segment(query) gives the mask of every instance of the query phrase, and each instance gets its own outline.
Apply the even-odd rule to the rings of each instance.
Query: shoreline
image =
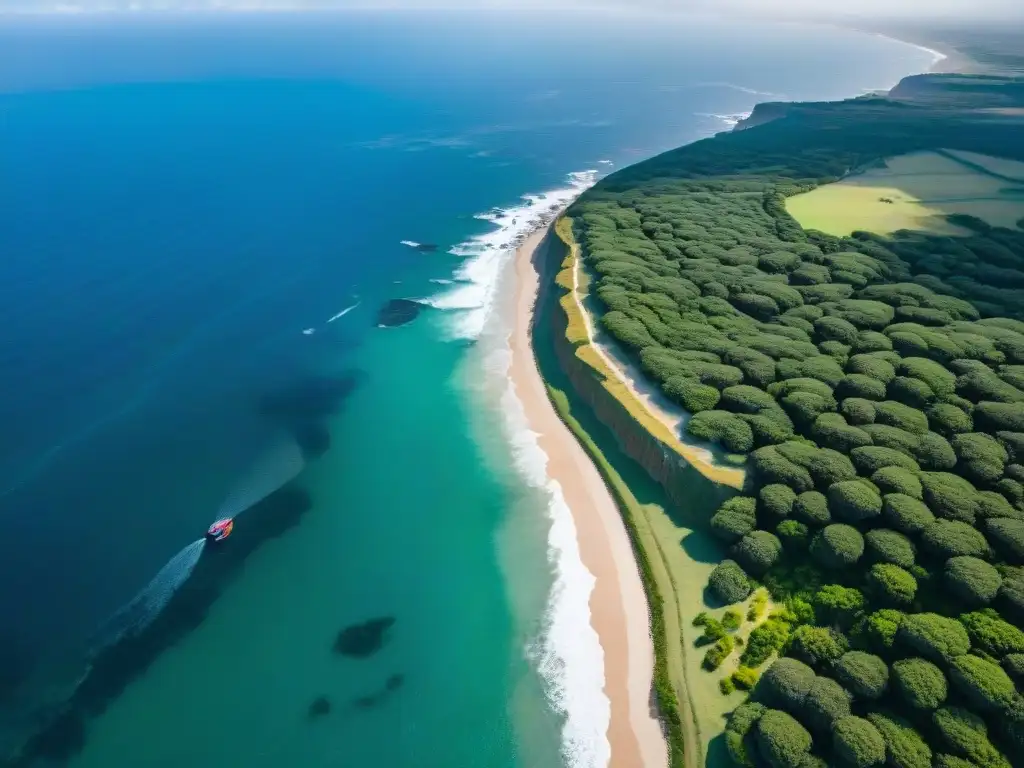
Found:
[[[510,372],[513,388],[525,412],[528,424],[548,459],[548,476],[560,485],[574,522],[582,561],[595,580],[589,603],[591,620],[604,654],[604,691],[610,702],[610,719],[607,736],[611,751],[610,766],[659,766],[668,764],[668,748],[658,719],[651,706],[654,658],[647,601],[627,530],[616,503],[588,455],[561,420],[550,401],[533,353],[531,333],[544,270],[541,265],[553,236],[553,222],[531,233],[517,248],[514,259],[515,281],[515,319],[509,340],[512,357]]]

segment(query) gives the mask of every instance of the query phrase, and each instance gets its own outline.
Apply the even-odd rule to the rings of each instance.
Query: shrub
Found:
[[[840,411],[849,423],[856,426],[873,423],[875,419],[875,410],[872,402],[859,398],[846,398],[842,403],[840,407]]]
[[[822,493],[815,491],[808,491],[798,495],[793,508],[793,516],[810,524],[818,526],[831,522],[827,499]]]
[[[821,530],[812,541],[810,550],[815,559],[825,567],[837,569],[849,567],[855,564],[864,553],[864,540],[859,531],[851,526],[842,524],[832,524]]]
[[[775,399],[763,390],[749,385],[738,385],[728,387],[722,391],[721,402],[721,409],[738,413],[755,414],[766,408],[772,408],[776,407]]]
[[[756,530],[746,536],[737,544],[733,548],[732,553],[746,570],[756,575],[761,575],[774,565],[782,553],[782,544],[776,536],[768,531]]]
[[[730,756],[738,766],[755,766],[753,758],[748,752],[746,745],[747,737],[755,727],[758,721],[767,709],[761,704],[749,701],[742,704],[733,711],[729,717],[726,727],[726,745]]]
[[[982,720],[968,711],[957,707],[945,707],[936,711],[932,717],[933,724],[940,739],[950,751],[969,759],[976,768],[1010,768],[1010,764],[992,745],[987,736],[987,728]]]
[[[875,404],[876,415],[876,422],[901,429],[912,434],[923,434],[928,432],[928,420],[924,413],[903,403],[889,400]]]
[[[811,436],[819,445],[836,450],[842,453],[849,453],[852,449],[863,446],[871,445],[872,439],[867,433],[857,427],[848,425],[844,417],[836,413],[823,413],[816,418],[811,430]]]
[[[858,589],[837,585],[827,585],[820,588],[814,595],[814,601],[816,612],[825,621],[843,626],[849,626],[864,608],[866,602],[863,595]]]
[[[850,714],[851,710],[851,696],[839,683],[827,677],[816,677],[811,684],[801,705],[801,717],[816,732],[829,733],[837,720]]]
[[[887,666],[883,660],[877,656],[860,651],[849,651],[840,658],[836,665],[836,674],[840,681],[857,697],[869,699],[876,699],[881,697],[885,692],[888,686],[889,671]]]
[[[973,645],[997,659],[1010,654],[1019,654],[1024,653],[1024,633],[1017,627],[998,617],[993,615],[988,611],[977,611],[960,616],[960,621],[965,628]]]
[[[861,353],[867,353],[892,350],[892,344],[888,337],[881,333],[874,331],[861,331],[853,346],[855,351]]]
[[[1015,653],[1005,656],[1002,660],[1002,666],[1007,672],[1018,684],[1024,681],[1024,653]]]
[[[772,617],[754,629],[749,636],[743,653],[741,657],[741,663],[749,667],[758,667],[770,658],[772,654],[781,650],[788,641],[790,628],[788,623],[777,618]]]
[[[1003,581],[997,569],[985,561],[970,556],[960,556],[951,558],[946,562],[944,572],[945,582],[952,593],[965,602],[972,605],[984,605],[994,600]]]
[[[739,610],[730,609],[723,614],[722,625],[726,630],[731,632],[739,629],[742,623],[742,614]]]
[[[808,470],[784,457],[779,450],[779,446],[772,445],[755,450],[751,456],[751,463],[755,476],[764,484],[778,483],[790,486],[798,493],[813,490],[814,482]]]
[[[795,553],[805,552],[808,547],[810,539],[810,532],[807,525],[796,520],[788,519],[783,521],[776,527],[776,533],[784,548],[789,551]]]
[[[838,719],[833,730],[833,748],[841,763],[852,768],[866,768],[884,763],[886,758],[885,743],[877,728],[867,720],[853,715]]]
[[[974,523],[978,508],[978,493],[972,484],[959,476],[943,472],[924,472],[919,475],[922,484],[924,500],[936,515],[947,520],[957,520],[967,523]]]
[[[986,538],[971,526],[964,522],[945,520],[936,520],[924,528],[922,535],[922,542],[925,549],[940,559],[945,560],[953,557],[967,555],[982,558],[989,557],[990,551]]]
[[[759,676],[756,670],[741,665],[731,674],[731,679],[737,689],[749,691],[753,689],[758,681]]]
[[[978,516],[984,519],[995,518],[1010,518],[1021,519],[1024,514],[1011,505],[1006,498],[992,491],[979,491],[977,495]]]
[[[798,768],[811,747],[812,739],[808,731],[789,714],[778,710],[767,709],[757,722],[756,731],[756,741],[759,753],[772,766],[779,768]]]
[[[946,403],[936,403],[929,407],[927,414],[929,420],[930,428],[934,431],[945,436],[950,437],[956,434],[970,432],[973,428],[973,421],[970,415],[954,405]]]
[[[851,458],[856,467],[862,474],[869,475],[885,467],[899,467],[916,473],[919,469],[916,459],[900,451],[891,448],[879,446],[857,447],[851,451]]]
[[[942,365],[930,359],[919,357],[906,357],[901,360],[897,368],[898,372],[905,376],[921,380],[937,395],[953,394],[956,386],[956,376]]]
[[[783,657],[776,660],[761,676],[754,693],[754,698],[769,707],[781,709],[792,714],[799,714],[803,702],[815,678],[815,673],[809,666],[795,659]]]
[[[701,383],[698,379],[680,376],[676,376],[668,379],[663,383],[662,388],[667,396],[692,414],[714,409],[720,398],[720,392],[714,387]]]
[[[778,517],[787,517],[792,510],[797,495],[789,486],[780,484],[771,484],[761,488],[759,495],[759,508],[769,514]]]
[[[924,503],[904,494],[895,493],[884,495],[883,500],[883,516],[887,523],[897,530],[909,534],[914,534],[926,529],[935,522],[935,518]]]
[[[753,317],[763,320],[767,320],[779,314],[780,309],[778,304],[771,297],[750,293],[741,293],[731,296],[732,304],[739,310]]]
[[[917,591],[917,582],[913,575],[896,565],[888,563],[878,563],[872,566],[868,576],[868,583],[873,593],[884,602],[898,604],[907,604],[912,603]]]
[[[861,626],[862,633],[871,646],[882,652],[888,652],[893,646],[904,615],[901,611],[890,609],[882,609],[876,611],[866,618]]]
[[[746,574],[738,564],[731,560],[724,560],[713,570],[709,578],[708,587],[714,596],[725,604],[730,604],[742,601],[750,594],[751,586]]]
[[[834,388],[843,378],[844,374],[840,363],[830,355],[820,354],[801,361],[799,368],[801,376],[819,380]]]
[[[931,711],[937,709],[947,698],[948,688],[945,676],[939,667],[921,658],[900,659],[892,664],[893,687],[903,700],[916,709]]]
[[[969,477],[979,482],[990,483],[997,481],[1002,475],[1009,456],[1006,450],[995,438],[983,433],[963,433],[952,436],[951,444],[959,460],[959,468]]]
[[[858,339],[858,329],[851,323],[836,316],[825,316],[814,321],[814,327],[816,335],[820,341],[833,340],[852,346]]]
[[[891,563],[907,570],[915,564],[915,550],[911,541],[901,533],[886,529],[876,529],[866,532],[865,537],[868,554],[873,560],[884,563]]]
[[[752,430],[749,425],[733,413],[719,410],[708,410],[694,414],[687,424],[687,432],[698,439],[719,443],[729,451],[735,453],[748,453],[753,447],[754,443]]]
[[[905,616],[896,639],[901,643],[917,651],[929,659],[940,662],[947,662],[958,656],[965,654],[970,650],[970,639],[966,630],[960,622],[934,613],[920,613]]]
[[[732,543],[739,540],[754,530],[756,524],[755,517],[756,501],[753,497],[743,496],[736,496],[725,501],[711,518],[710,523],[712,531],[718,538],[728,543]]]
[[[882,497],[866,483],[858,479],[839,482],[832,484],[828,489],[829,508],[833,517],[850,522],[857,522],[881,515],[882,509]]]
[[[834,410],[835,406],[835,401],[810,392],[798,391],[786,395],[781,398],[780,402],[785,411],[793,420],[795,424],[803,428],[809,428],[820,414]]]
[[[720,678],[719,683],[719,690],[724,695],[731,695],[735,690],[735,685],[731,677]]]
[[[803,625],[796,628],[791,637],[788,652],[795,657],[814,667],[828,667],[837,660],[848,650],[845,637],[829,628]]]
[[[884,499],[886,494],[901,494],[917,499],[921,499],[923,495],[923,490],[920,480],[915,472],[901,467],[893,466],[888,466],[875,471],[871,476],[872,481],[883,495],[883,515],[885,511]]]
[[[1016,693],[1014,683],[999,665],[974,655],[965,654],[954,658],[949,669],[951,682],[972,706],[983,712],[996,712],[1007,706]]]
[[[886,749],[886,764],[894,768],[932,768],[932,752],[921,736],[908,722],[890,714],[872,712],[867,715],[867,719],[876,727],[882,738]]]
[[[836,395],[840,398],[858,398],[873,401],[880,401],[886,398],[886,385],[877,379],[864,374],[852,373],[842,378],[836,385]]]
[[[735,641],[732,636],[726,634],[715,642],[706,652],[702,663],[704,668],[710,671],[717,670],[722,663],[732,652],[735,646]]]
[[[849,373],[867,376],[886,385],[895,378],[896,374],[894,366],[886,360],[878,356],[869,354],[855,354],[849,359],[846,368]]]
[[[925,408],[936,399],[936,395],[926,383],[918,379],[901,376],[897,376],[887,387],[887,394],[891,399],[915,408]]]
[[[986,530],[993,543],[1006,559],[1013,563],[1024,564],[1024,521],[1016,519],[997,518],[986,521]]]
[[[994,433],[999,431],[1024,432],[1024,403],[980,402],[973,413],[976,428],[986,432]]]
[[[941,471],[953,468],[956,463],[956,455],[950,443],[941,436],[933,432],[927,432],[919,437],[918,443],[913,455],[923,469]]]

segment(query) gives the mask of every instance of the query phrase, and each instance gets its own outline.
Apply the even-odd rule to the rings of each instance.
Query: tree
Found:
[[[833,732],[833,748],[841,763],[852,768],[864,768],[884,764],[886,757],[885,743],[877,728],[868,720],[851,715],[839,719],[835,724]]]
[[[821,530],[813,539],[811,545],[811,553],[817,561],[827,568],[838,569],[849,567],[855,564],[863,554],[865,545],[863,537],[857,529],[845,524],[832,524]]]
[[[758,530],[749,534],[733,547],[733,554],[746,571],[758,575],[765,573],[778,559],[782,552],[782,545],[778,537],[768,531]]]
[[[888,563],[877,563],[871,567],[868,576],[868,584],[871,591],[884,604],[906,605],[912,603],[915,597],[918,585],[914,576],[899,566]]]
[[[796,628],[791,637],[788,652],[793,656],[814,667],[821,668],[828,668],[835,662],[849,649],[845,637],[829,628],[803,625]]]
[[[949,669],[951,682],[972,706],[983,712],[994,712],[1006,708],[1016,693],[1014,683],[1002,668],[994,663],[973,655],[965,654],[953,659]]]
[[[857,697],[867,699],[878,699],[887,691],[889,673],[888,668],[884,661],[877,656],[860,651],[849,651],[840,658],[836,665],[836,674],[840,681]]]
[[[754,692],[754,699],[770,707],[783,710],[795,715],[800,713],[805,698],[815,679],[815,673],[809,666],[795,659],[783,657],[776,660],[760,678]]]
[[[970,605],[984,605],[995,599],[1003,580],[995,567],[975,557],[968,556],[952,557],[946,562],[944,571],[945,583],[953,594]]]
[[[886,529],[875,529],[865,533],[865,540],[869,557],[877,562],[893,564],[905,569],[911,568],[915,562],[915,548],[909,538],[901,533]]]
[[[948,688],[945,676],[939,667],[921,658],[909,658],[896,661],[892,666],[892,678],[894,689],[907,704],[916,709],[931,711],[937,709],[947,698]]]
[[[774,768],[798,768],[809,751],[812,745],[811,735],[800,723],[787,713],[773,709],[767,709],[759,719],[756,726],[756,741],[759,753],[768,764]]]
[[[931,768],[932,760],[932,752],[919,733],[907,721],[888,713],[874,712],[868,714],[867,718],[878,730],[885,744],[886,750],[886,764],[895,768]]]
[[[751,586],[746,574],[736,562],[731,560],[724,560],[713,570],[709,578],[708,588],[716,598],[726,604],[736,603],[742,601],[750,594]]]
[[[905,616],[897,636],[898,642],[932,660],[939,662],[947,662],[958,656],[965,654],[970,650],[970,639],[966,630],[960,622],[934,613],[921,613]]]
[[[755,729],[759,720],[767,709],[764,705],[748,701],[736,708],[729,717],[726,727],[726,745],[731,758],[738,766],[747,766],[751,768],[755,765],[753,758],[747,748],[748,735]]]

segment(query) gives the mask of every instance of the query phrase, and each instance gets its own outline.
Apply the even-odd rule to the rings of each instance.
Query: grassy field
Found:
[[[1024,163],[970,153],[923,151],[891,158],[884,165],[787,199],[786,209],[804,228],[815,229],[837,236],[848,235],[857,230],[888,234],[900,229],[914,229],[949,235],[967,234],[947,221],[944,216],[957,213],[973,215],[995,226],[1014,227],[1024,214],[1024,181],[1015,184],[1012,179],[1024,179]]]

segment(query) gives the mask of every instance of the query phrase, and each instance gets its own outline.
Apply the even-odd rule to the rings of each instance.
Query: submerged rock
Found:
[[[385,685],[385,691],[392,692],[397,690],[404,684],[404,675],[396,673],[388,678]]]
[[[377,322],[380,327],[397,327],[411,322],[416,319],[423,307],[419,302],[407,299],[392,299],[382,306],[378,313]]]
[[[359,371],[351,371],[335,376],[311,376],[264,396],[260,403],[260,413],[286,424],[302,426],[323,417],[335,413],[343,402],[357,387],[363,378]]]
[[[324,716],[330,713],[331,709],[331,703],[327,697],[321,695],[312,701],[308,708],[307,715],[310,720],[316,719]]]
[[[387,630],[395,623],[395,617],[380,617],[358,624],[349,626],[338,633],[333,648],[334,652],[343,655],[359,658],[366,658],[379,651],[385,642]]]
[[[415,246],[415,250],[416,250],[422,253],[432,253],[438,251],[438,245],[433,243],[420,243]]]

